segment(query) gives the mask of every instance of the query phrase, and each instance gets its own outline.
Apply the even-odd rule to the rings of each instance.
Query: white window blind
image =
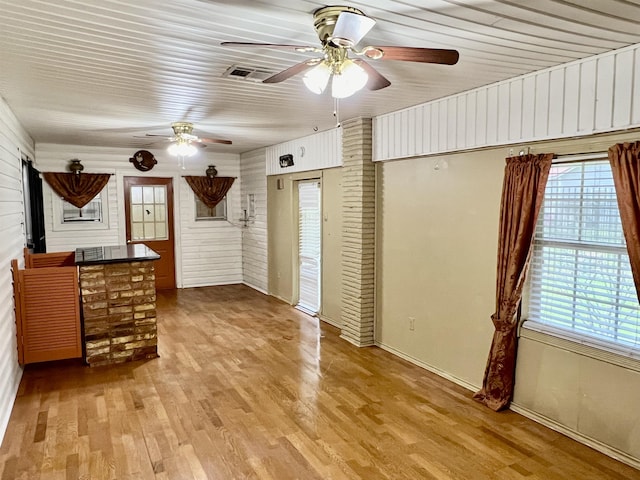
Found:
[[[539,326],[547,327],[548,331],[593,346],[631,355],[630,351],[640,349],[640,310],[622,230],[610,165],[607,160],[552,165],[535,234],[531,267],[528,320]]]
[[[310,182],[299,182],[298,187],[299,211],[299,299],[298,306],[314,313],[319,311],[320,305],[320,273],[321,239],[320,184],[316,181]]]

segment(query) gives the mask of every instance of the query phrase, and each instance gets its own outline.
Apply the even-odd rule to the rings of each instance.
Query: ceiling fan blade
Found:
[[[417,62],[442,64],[451,65],[456,64],[459,58],[459,54],[456,50],[410,47],[388,46],[378,46],[374,48],[383,51],[382,60],[396,60]]]
[[[233,141],[221,139],[204,138],[200,138],[196,141],[203,143],[207,143],[224,144],[231,145]]]
[[[143,135],[145,136],[134,136],[134,138],[140,138],[155,137],[159,137],[169,140],[173,139],[175,137],[165,135],[147,134]]]
[[[264,80],[263,79],[263,83],[279,83],[286,80],[291,77],[303,72],[315,66],[320,63],[323,59],[309,59],[311,60],[306,60],[280,72]]]
[[[249,42],[230,42],[221,42],[220,46],[231,47],[253,47],[272,48],[279,49],[294,50],[300,52],[317,52],[322,50],[319,47],[299,45],[283,44],[253,43]]]
[[[337,45],[348,46],[356,45],[371,29],[375,25],[376,21],[369,17],[345,11],[339,14],[330,40]]]
[[[360,66],[367,72],[368,76],[368,80],[366,86],[370,90],[379,90],[387,87],[391,85],[391,82],[368,63],[361,59],[353,59],[354,62]]]

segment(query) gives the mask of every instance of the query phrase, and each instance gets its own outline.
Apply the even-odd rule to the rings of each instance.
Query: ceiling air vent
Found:
[[[250,67],[235,65],[233,65],[227,69],[222,76],[225,77],[244,80],[255,82],[260,82],[274,75],[276,72],[254,67]]]

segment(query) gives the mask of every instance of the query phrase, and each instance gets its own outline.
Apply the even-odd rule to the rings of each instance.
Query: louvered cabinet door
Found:
[[[77,271],[76,267],[50,267],[20,270],[21,282],[22,318],[22,344],[25,364],[30,363],[82,357],[81,330]]]

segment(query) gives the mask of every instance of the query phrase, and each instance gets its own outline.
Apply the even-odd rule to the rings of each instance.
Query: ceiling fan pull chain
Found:
[[[339,111],[339,98],[334,98],[334,109],[333,114],[336,119],[336,128],[340,127],[341,125]]]

